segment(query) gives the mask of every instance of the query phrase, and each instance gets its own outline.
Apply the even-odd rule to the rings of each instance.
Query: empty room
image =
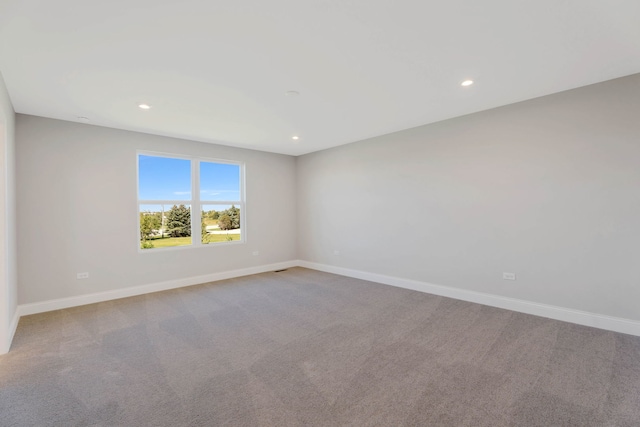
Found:
[[[640,2],[629,0],[536,1],[292,0],[225,2],[215,0],[153,1],[1,0],[0,11],[0,426],[640,426]]]

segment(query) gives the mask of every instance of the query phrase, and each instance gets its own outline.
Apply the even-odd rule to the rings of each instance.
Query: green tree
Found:
[[[172,237],[187,237],[191,236],[191,220],[190,209],[181,204],[180,206],[175,205],[168,211],[166,227],[168,234]]]
[[[159,216],[155,213],[146,211],[144,212],[140,212],[140,237],[143,242],[150,238],[155,230],[159,230],[161,227],[161,222]]]
[[[231,228],[229,229],[236,229],[240,228],[240,209],[236,208],[233,204],[232,207],[227,210],[226,211],[226,212],[229,216],[231,220]]]
[[[204,220],[205,216],[205,212],[203,210],[201,217],[201,241],[206,244],[210,243],[210,235],[207,231],[206,228],[206,224]]]
[[[220,214],[218,220],[218,224],[221,230],[227,230],[231,229],[232,225],[232,220],[227,211],[224,211],[224,212]]]
[[[240,229],[240,209],[232,205],[232,207],[224,211],[221,211],[218,220],[218,224],[221,230]]]

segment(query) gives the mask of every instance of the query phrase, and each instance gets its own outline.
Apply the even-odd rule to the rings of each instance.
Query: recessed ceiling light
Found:
[[[295,135],[297,136],[292,136],[292,139],[295,140],[299,140],[299,136]]]
[[[462,86],[466,87],[472,85],[474,83],[473,80],[466,80],[462,82],[461,85]]]
[[[291,90],[284,93],[286,94],[284,95],[289,96],[296,96],[300,95],[299,91]]]
[[[144,110],[148,110],[151,109],[151,105],[144,103],[142,103],[138,105],[139,108]]]

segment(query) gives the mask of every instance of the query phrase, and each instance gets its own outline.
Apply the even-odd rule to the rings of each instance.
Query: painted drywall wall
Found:
[[[17,268],[16,213],[15,172],[15,140],[14,136],[15,114],[2,76],[0,73],[0,163],[1,167],[0,174],[0,354],[8,352],[16,325],[17,293]]]
[[[623,78],[297,157],[299,259],[311,262],[418,281],[639,321],[640,275],[640,74]],[[503,272],[516,273],[517,281],[502,280]]]
[[[295,159],[289,156],[156,136],[18,114],[16,121],[19,234],[18,260],[19,274],[19,304],[27,304],[211,274],[292,260],[296,258]],[[136,150],[143,150],[242,161],[246,164],[246,244],[220,245],[174,250],[153,250],[137,252]],[[89,279],[76,280],[77,272],[89,272]]]

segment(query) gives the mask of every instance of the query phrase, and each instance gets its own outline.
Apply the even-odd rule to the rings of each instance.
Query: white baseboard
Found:
[[[640,321],[631,320],[555,306],[484,293],[460,289],[390,276],[299,260],[298,265],[302,267],[389,285],[481,304],[577,324],[633,335],[640,336]]]
[[[17,310],[16,310],[9,326],[8,330],[8,334],[5,342],[0,343],[0,355],[8,353],[10,349],[12,341],[16,331],[19,319],[19,315]]]
[[[10,327],[9,344],[15,333],[20,316],[33,314],[122,298],[244,276],[300,266],[311,269],[418,291],[539,316],[631,335],[640,336],[640,322],[632,320],[549,305],[495,295],[438,285],[407,279],[299,260],[290,261],[175,280],[109,291],[52,300],[29,304],[19,305]]]
[[[19,321],[20,316],[18,311],[16,307],[16,310],[12,319],[11,323],[9,327],[9,343],[11,343],[16,332]],[[9,350],[8,348],[7,351]]]
[[[174,280],[108,291],[46,301],[28,304],[19,305],[17,310],[16,317],[34,314],[61,309],[106,301],[178,288],[261,273],[282,269],[294,267],[298,265],[297,261],[284,262],[253,267]]]

